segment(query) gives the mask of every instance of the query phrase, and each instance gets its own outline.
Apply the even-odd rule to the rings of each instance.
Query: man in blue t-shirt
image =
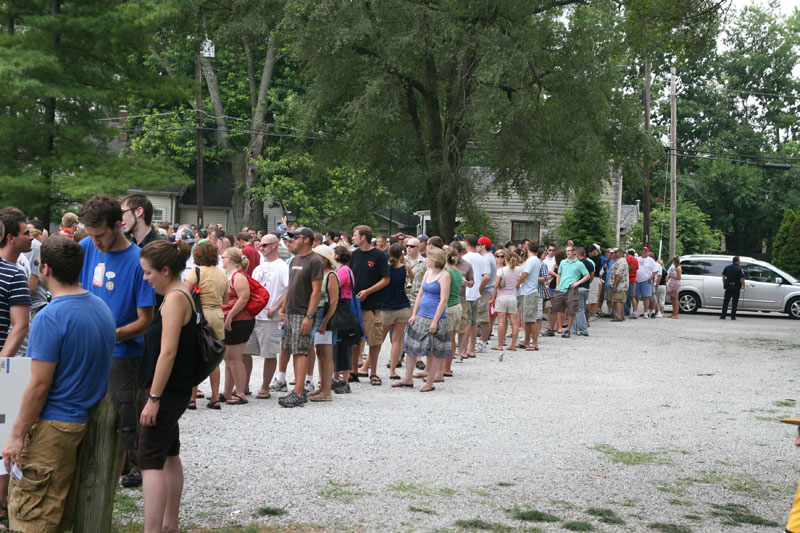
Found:
[[[52,293],[52,301],[35,316],[31,331],[28,354],[32,360],[30,380],[24,393],[22,404],[11,435],[2,453],[6,469],[16,463],[25,478],[34,482],[25,484],[12,480],[9,493],[10,527],[14,530],[29,531],[50,530],[57,524],[59,531],[71,529],[77,485],[75,477],[79,456],[78,451],[86,433],[90,408],[105,396],[115,337],[115,320],[110,310],[99,298],[82,289],[79,280],[84,253],[79,245],[67,237],[53,236],[42,243],[39,269],[40,279]],[[49,478],[44,487],[36,483],[46,472]],[[28,513],[31,506],[37,506],[38,513]]]
[[[154,315],[155,294],[151,286],[144,281],[139,258],[140,249],[128,240],[122,230],[122,210],[118,201],[105,195],[95,195],[84,204],[81,216],[88,236],[79,243],[85,254],[80,279],[83,288],[101,299],[108,306],[115,318],[116,326],[116,338],[106,398],[117,406],[122,423],[120,463],[120,473],[124,462],[125,452],[136,449],[138,418],[136,399],[138,394],[140,370],[144,345],[143,335]]]

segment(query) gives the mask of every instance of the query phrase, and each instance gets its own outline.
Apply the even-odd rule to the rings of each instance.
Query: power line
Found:
[[[772,156],[768,155],[753,155],[733,153],[708,151],[685,149],[678,149],[679,152],[685,152],[701,154],[719,155],[749,158],[765,159],[785,161],[800,161],[799,157]]]

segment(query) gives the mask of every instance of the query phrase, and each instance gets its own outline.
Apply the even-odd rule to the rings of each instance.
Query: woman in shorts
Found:
[[[198,286],[197,271],[193,268],[187,274],[184,282],[188,290],[194,291],[196,284],[202,306],[202,313],[219,339],[225,339],[224,318],[222,307],[223,303],[228,301],[230,291],[227,277],[224,271],[217,267],[218,257],[217,247],[210,241],[204,241],[194,246],[192,256],[200,277]],[[211,393],[207,407],[211,409],[220,410],[219,394],[220,376],[219,366],[211,372],[209,377],[211,389]],[[196,408],[197,387],[194,387],[188,409]]]
[[[518,258],[516,254],[498,250],[495,254],[498,260],[498,266],[495,295],[493,301],[498,317],[498,344],[490,349],[495,350],[502,350],[505,343],[507,328],[510,320],[512,328],[512,340],[509,346],[509,351],[516,351],[519,328],[519,318],[517,296],[517,282],[522,272],[522,268],[518,265]]]
[[[188,289],[182,284],[180,276],[191,253],[189,246],[182,241],[172,242],[160,240],[148,244],[140,251],[140,262],[144,272],[144,279],[164,298],[145,334],[145,351],[155,358],[156,364],[152,375],[148,376],[147,384],[150,394],[140,416],[141,427],[137,455],[143,481],[145,532],[179,531],[178,517],[183,481],[178,421],[188,405],[194,383],[197,336],[194,304]]]
[[[249,403],[245,398],[248,388],[246,381],[246,371],[243,360],[243,352],[246,344],[255,326],[255,318],[244,309],[250,297],[249,281],[246,272],[250,262],[237,247],[231,247],[226,249],[222,256],[223,265],[229,281],[230,295],[228,303],[223,305],[226,350],[225,359],[226,370],[225,391],[220,400],[230,405],[237,405]]]
[[[314,402],[328,402],[333,400],[331,394],[333,373],[333,346],[336,341],[336,331],[328,329],[328,323],[335,312],[338,304],[339,288],[338,278],[333,269],[334,257],[332,250],[327,245],[319,245],[313,249],[313,252],[320,256],[324,265],[321,295],[317,307],[315,324],[312,330],[311,342],[314,346],[319,364],[319,371],[320,387],[308,395],[308,400]]]
[[[460,290],[463,280],[463,275],[455,266],[460,253],[450,246],[445,246],[444,249],[447,255],[447,271],[449,272],[451,281],[450,286],[450,291],[446,311],[450,333],[450,340],[453,357],[446,359],[442,369],[439,375],[435,376],[434,382],[443,381],[445,377],[453,377],[451,366],[456,353],[457,346],[456,339],[456,334],[459,329],[462,318],[462,308],[460,298]]]
[[[679,311],[679,290],[681,285],[682,271],[679,257],[675,256],[669,269],[667,275],[666,295],[670,297],[672,308],[672,314],[669,318],[674,319],[678,319]]]
[[[408,323],[406,327],[403,348],[407,358],[405,377],[391,386],[395,387],[413,387],[413,372],[417,360],[428,355],[433,355],[432,363],[427,370],[426,384],[419,390],[426,392],[435,390],[433,380],[438,371],[442,360],[453,357],[446,312],[450,289],[450,276],[446,269],[446,255],[444,251],[435,247],[428,250],[426,262],[427,269]]]
[[[411,314],[411,304],[405,292],[406,281],[408,277],[413,281],[414,274],[404,258],[402,246],[398,243],[394,243],[389,248],[390,279],[388,286],[383,288],[382,299],[383,339],[391,330],[390,376],[390,380],[399,380],[400,376],[395,372],[401,360],[404,330]]]

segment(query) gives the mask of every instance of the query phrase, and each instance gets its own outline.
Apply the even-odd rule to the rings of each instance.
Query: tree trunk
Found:
[[[235,152],[228,156],[228,161],[233,175],[234,185],[232,201],[232,205],[234,221],[234,228],[226,228],[226,231],[232,232],[236,232],[240,231],[244,224],[244,220],[245,198],[244,194],[247,169],[247,154],[244,152]]]

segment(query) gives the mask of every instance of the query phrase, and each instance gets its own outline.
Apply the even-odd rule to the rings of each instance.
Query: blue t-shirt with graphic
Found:
[[[90,293],[78,295],[57,296],[34,317],[31,330],[27,355],[35,360],[56,363],[52,384],[39,418],[69,422],[88,422],[88,410],[103,398],[107,389],[112,355],[115,344],[115,320],[107,305],[99,298]]]
[[[137,308],[155,306],[155,294],[153,289],[143,278],[143,271],[139,261],[140,247],[133,245],[128,246],[125,250],[103,253],[95,247],[89,236],[80,242],[85,253],[83,266],[80,277],[81,284],[84,289],[99,297],[109,308],[115,317],[117,329],[138,320]],[[142,356],[144,344],[143,335],[134,338],[117,342],[114,351],[114,358],[130,358]]]

